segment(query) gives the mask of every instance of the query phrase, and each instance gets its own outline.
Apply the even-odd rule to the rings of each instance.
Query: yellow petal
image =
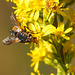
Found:
[[[52,25],[48,25],[44,27],[42,31],[44,35],[42,36],[45,36],[55,31],[57,29]]]
[[[69,40],[70,40],[70,37],[66,36],[62,36],[64,39]]]
[[[33,42],[31,42],[30,47],[31,50],[33,46]]]
[[[52,73],[51,73],[50,75],[56,75]]]
[[[58,25],[57,30],[60,31],[64,31],[64,23],[59,22]]]
[[[29,66],[32,67],[35,65],[35,62],[34,62]]]
[[[23,0],[19,0],[20,6],[23,2]]]
[[[67,28],[69,29],[65,30],[65,33],[70,33],[68,32],[72,31],[73,28]]]
[[[36,22],[34,22],[35,26],[36,32],[40,32],[40,27],[38,23]]]
[[[37,72],[39,65],[39,61],[37,61],[34,67],[34,72]]]
[[[61,8],[64,4],[65,3],[62,3],[58,6]]]
[[[59,0],[53,0],[58,4],[59,4]]]
[[[31,75],[35,75],[32,71],[31,74]]]
[[[33,10],[30,15],[30,18],[33,18],[34,12]]]
[[[36,11],[34,17],[35,22],[39,17],[39,11]]]
[[[27,8],[29,4],[29,0],[23,0],[25,4],[25,5]]]
[[[21,23],[21,28],[24,29],[24,27],[28,26],[24,23]]]
[[[30,30],[35,31],[35,26],[31,23],[30,22],[29,26],[28,26]]]

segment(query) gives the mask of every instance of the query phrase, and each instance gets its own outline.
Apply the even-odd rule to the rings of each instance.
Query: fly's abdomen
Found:
[[[12,30],[12,34],[16,37],[14,38],[18,38],[19,39],[21,43],[31,42],[32,38],[32,35],[28,34],[30,33],[22,32],[16,32]]]

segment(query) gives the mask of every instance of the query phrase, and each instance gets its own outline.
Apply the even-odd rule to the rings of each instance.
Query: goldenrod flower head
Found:
[[[33,20],[35,21],[39,18],[39,14],[40,10],[43,10],[41,9],[45,7],[45,0],[10,0],[11,2],[15,3],[17,7],[14,7],[12,8],[16,9],[14,13],[18,16],[18,21],[19,19],[20,23],[27,24],[25,23],[29,22]],[[8,0],[6,0],[8,1],[10,1]]]
[[[63,1],[60,5],[59,2],[60,4],[59,0],[47,0],[47,4],[46,5],[47,9],[53,10],[51,11],[53,12],[57,12],[57,13],[62,15],[63,17],[67,16],[66,12],[63,10],[70,10],[67,8],[61,8],[63,7],[65,3]]]
[[[33,51],[32,49],[30,54],[29,52],[28,55],[32,57],[32,60],[30,60],[34,62],[33,63],[32,62],[31,67],[34,66],[34,71],[37,72],[39,65],[39,61],[43,61],[44,57],[53,58],[53,56],[49,54],[53,53],[52,52],[52,45],[47,42],[43,40],[41,41],[39,41],[38,47],[36,44],[36,46]]]
[[[62,8],[64,4],[63,2],[61,5],[60,3],[59,7],[58,5],[55,11],[59,14],[60,14],[64,17],[67,16],[67,12],[66,14],[65,10],[69,10],[69,8]]]
[[[71,37],[67,37],[71,34],[66,34],[71,32],[73,28],[69,26],[66,27],[63,22],[61,22],[63,23],[59,22],[57,27],[57,25],[55,27],[55,20],[57,24],[57,17],[56,19],[56,17],[59,15],[58,19],[59,19],[60,16],[60,20],[58,20],[58,21],[59,21],[66,16],[68,16],[68,18],[71,22],[71,26],[75,25],[75,11],[71,11],[70,9],[69,14],[70,15],[66,14],[65,10],[69,10],[67,7],[66,9],[64,5],[66,5],[66,0],[64,3],[63,1],[65,0],[6,0],[7,2],[10,1],[16,4],[16,7],[13,7],[13,9],[16,9],[14,13],[15,13],[16,17],[19,22],[19,25],[20,23],[22,30],[23,28],[23,32],[28,34],[28,32],[31,36],[31,41],[28,43],[33,43],[34,45],[34,49],[29,51],[32,52],[27,54],[32,57],[31,61],[32,61],[31,67],[35,66],[34,67],[34,72],[35,72],[39,75],[40,75],[40,73],[38,69],[39,67],[39,62],[42,61],[46,64],[51,65],[56,68],[56,65],[61,66],[61,67],[65,73],[67,69],[65,65],[66,64],[66,62],[64,58],[64,53],[68,52],[69,51],[70,53],[70,51],[75,53],[75,45],[73,44],[69,41],[66,41],[71,39],[69,38]],[[25,35],[27,38],[25,39],[29,39],[28,38],[28,35]],[[31,74],[31,75],[35,75],[32,71]],[[56,60],[56,62],[53,61],[53,59]],[[52,72],[50,75],[54,75]],[[62,44],[63,40],[65,43]],[[63,52],[65,52],[61,54],[61,51]],[[72,73],[75,69],[74,68],[72,72],[71,70]],[[61,48],[63,48],[63,51],[62,50]],[[45,37],[46,39],[43,38]],[[63,72],[62,74],[64,75]],[[25,28],[26,26],[26,30]],[[65,38],[66,40],[64,40]],[[63,64],[62,62],[63,60]],[[18,35],[17,36],[18,38]],[[55,56],[55,59],[54,58]],[[65,64],[64,63],[65,61]]]
[[[31,67],[34,66],[34,71],[37,72],[39,65],[39,61],[41,61],[46,54],[45,51],[45,49],[42,45],[41,43],[39,48],[37,47],[33,48],[35,49],[30,51],[32,52],[27,54],[30,55],[32,58],[31,62],[32,60],[33,62],[33,64],[32,62]]]
[[[59,4],[59,0],[10,0],[12,2],[16,4],[16,5],[17,6],[12,8],[16,9],[14,13],[17,15],[15,16],[19,16],[17,18],[19,22],[23,25],[26,25],[26,23],[35,21],[39,20],[39,16],[43,15],[42,16],[43,19],[46,14],[47,18],[47,20],[50,14],[51,10],[48,8],[45,7],[49,7],[54,10],[51,11],[55,12],[57,12],[57,13],[62,15],[66,15],[63,11],[62,13],[62,9],[60,9],[63,5],[64,4],[58,5]],[[43,13],[41,12],[44,11]],[[41,15],[41,13],[42,13],[42,14]],[[9,0],[8,0],[8,1],[9,1]]]
[[[59,0],[47,0],[47,2],[46,7],[52,10],[54,9],[55,11],[58,4],[59,4]]]
[[[22,29],[24,27],[22,26],[27,26],[28,23],[33,23],[35,21],[36,22],[37,21],[38,22],[40,18],[41,15],[41,18],[46,19],[44,18],[48,19],[50,15],[51,11],[52,8],[52,12],[57,12],[57,13],[62,15],[65,16],[66,16],[66,13],[61,10],[66,10],[61,8],[62,7],[64,3],[63,3],[59,5],[59,0],[9,0],[12,2],[16,4],[16,5],[17,6],[12,8],[16,9],[14,13],[16,14],[18,20],[21,24]],[[42,26],[43,24],[43,19],[42,21]],[[50,6],[50,10],[49,8]]]
[[[67,36],[65,35],[70,32],[71,32],[73,28],[71,28],[71,27],[65,30],[64,29],[64,23],[58,23],[58,27],[55,29],[54,34],[59,37],[62,37],[67,40],[71,39]]]
[[[37,41],[41,39],[42,39],[42,37],[50,34],[54,32],[55,28],[54,26],[50,24],[51,25],[43,26],[39,25],[36,21],[34,24],[30,23],[29,25],[29,29],[33,32],[32,35],[32,36],[37,38]]]

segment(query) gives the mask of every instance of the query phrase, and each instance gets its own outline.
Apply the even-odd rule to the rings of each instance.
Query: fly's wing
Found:
[[[12,25],[15,26],[16,26],[22,31],[20,24],[17,19],[14,13],[12,13],[10,17]]]
[[[4,43],[2,44],[9,45],[15,43],[17,43],[21,41],[13,35],[11,35],[9,36],[2,41]]]

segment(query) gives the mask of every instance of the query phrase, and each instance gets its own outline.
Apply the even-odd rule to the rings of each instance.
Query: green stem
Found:
[[[57,52],[57,54],[59,57],[57,59],[58,62],[57,67],[58,67],[57,71],[57,75],[67,75],[67,69],[65,65],[64,57],[63,52],[62,42],[62,38],[60,38],[56,36],[55,35],[55,40],[56,41],[52,40]],[[54,25],[57,27],[57,16],[55,15]]]
[[[55,13],[55,16],[53,24],[56,28],[58,24],[57,21],[57,13]]]
[[[57,70],[57,75],[67,75],[67,74],[63,69],[61,65],[57,65],[58,69]]]
[[[60,58],[60,60],[58,60],[60,64],[60,71],[61,71],[62,75],[66,75],[67,69],[65,65],[65,61],[64,62],[63,47],[62,47],[62,40],[61,40],[61,37],[60,40],[57,37],[56,42],[57,42],[57,51]],[[64,72],[62,73],[62,72]],[[64,73],[64,74],[63,74]],[[61,75],[61,74],[60,75]]]

